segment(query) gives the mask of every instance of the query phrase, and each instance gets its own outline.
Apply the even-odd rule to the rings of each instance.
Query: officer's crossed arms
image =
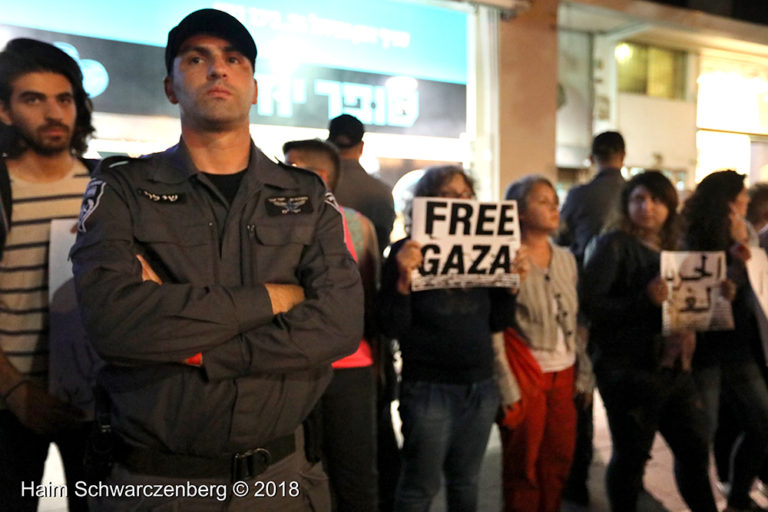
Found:
[[[268,293],[272,306],[273,314],[277,315],[288,311],[296,305],[304,301],[305,297],[303,288],[297,285],[289,284],[265,283],[265,287]],[[142,281],[152,281],[159,285],[163,284],[162,280],[141,255],[136,255],[137,258],[141,264],[142,272]]]

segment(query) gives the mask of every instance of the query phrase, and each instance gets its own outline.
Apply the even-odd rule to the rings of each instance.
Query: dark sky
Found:
[[[678,7],[691,8],[708,12],[713,14],[722,15],[750,22],[768,25],[768,2],[764,0],[650,0],[660,3]]]

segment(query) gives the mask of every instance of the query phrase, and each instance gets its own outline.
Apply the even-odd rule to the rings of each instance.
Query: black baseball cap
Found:
[[[219,10],[207,8],[193,12],[185,17],[180,23],[169,32],[165,53],[165,60],[167,72],[170,76],[173,65],[173,61],[182,45],[190,37],[200,34],[207,34],[217,36],[228,41],[241,53],[249,59],[254,69],[257,52],[255,43],[251,35],[244,25],[234,17],[227,13]]]
[[[361,142],[365,131],[364,126],[360,120],[353,116],[348,114],[343,114],[329,121],[329,134],[328,141],[332,143],[339,148],[346,149],[354,146]]]

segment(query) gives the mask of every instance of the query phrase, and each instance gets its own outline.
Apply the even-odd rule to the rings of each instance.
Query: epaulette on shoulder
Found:
[[[277,160],[276,164],[282,168],[291,172],[297,172],[303,175],[308,175],[312,176],[316,180],[318,180],[325,188],[325,184],[322,179],[317,172],[304,168],[292,165],[289,165],[281,161]]]
[[[129,164],[132,164],[141,160],[125,155],[115,155],[103,158],[93,174],[96,175],[110,174],[123,167]]]
[[[115,155],[103,159],[101,165],[102,169],[109,169],[123,165],[129,163],[135,159],[126,155]]]

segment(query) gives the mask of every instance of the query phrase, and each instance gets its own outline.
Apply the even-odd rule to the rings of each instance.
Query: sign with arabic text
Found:
[[[662,307],[663,317],[663,333],[667,335],[678,330],[689,330],[704,331],[733,329],[733,318],[731,304],[722,294],[722,283],[726,278],[726,261],[724,252],[677,251],[663,251],[661,255],[661,274],[666,282],[669,294]]]
[[[431,197],[421,197],[413,199],[413,208],[411,238],[422,245],[423,265],[414,271],[412,281],[412,291],[443,288],[486,287],[519,287],[519,275],[511,273],[513,260],[520,245],[520,234],[517,205],[516,201],[489,202]]]
[[[747,260],[746,265],[751,286],[758,300],[764,315],[768,318],[768,257],[762,248],[751,248],[751,257]]]

